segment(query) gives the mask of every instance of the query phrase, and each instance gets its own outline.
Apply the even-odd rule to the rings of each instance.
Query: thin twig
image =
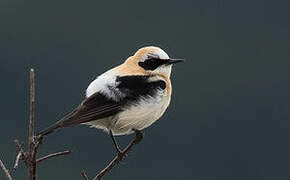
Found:
[[[15,139],[14,142],[17,146],[18,150],[19,151],[23,151],[23,146],[19,141],[18,139]]]
[[[89,179],[85,172],[83,172],[85,171],[81,172],[81,174],[84,179],[85,180],[89,180]]]
[[[35,94],[35,78],[34,69],[30,69],[30,104],[29,129],[29,141],[28,160],[28,172],[29,180],[36,180],[36,154],[34,138],[34,112]]]
[[[73,151],[67,150],[66,151],[54,153],[47,155],[36,160],[36,163],[39,163],[50,158],[58,156],[67,155],[71,153]]]
[[[29,123],[29,150],[32,154],[32,152],[34,148],[34,110],[35,94],[35,87],[34,82],[35,80],[34,69],[30,69],[30,106]]]
[[[101,180],[103,176],[107,173],[122,160],[127,153],[131,150],[133,146],[137,144],[141,141],[143,137],[142,132],[138,131],[136,131],[136,136],[126,148],[119,154],[108,164],[106,168],[105,168],[98,174],[92,179],[95,180]]]
[[[1,168],[6,176],[7,176],[8,180],[12,180],[12,178],[8,170],[5,166],[1,160],[0,159],[0,164]]]
[[[22,157],[22,153],[20,150],[16,157],[15,163],[13,169],[16,170],[19,164],[19,161]]]
[[[19,140],[15,139],[14,141],[17,147],[19,152],[18,153],[16,157],[15,163],[13,169],[16,170],[18,166],[20,160],[24,160],[24,161],[27,166],[27,161],[26,161],[27,159],[26,154],[25,154],[23,149],[22,144],[20,144]]]
[[[35,140],[37,141],[34,143],[34,151],[38,151],[37,150],[39,147],[41,143],[42,145],[43,136],[39,136],[41,137],[37,137]]]

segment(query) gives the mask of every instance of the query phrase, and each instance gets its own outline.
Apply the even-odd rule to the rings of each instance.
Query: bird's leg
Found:
[[[136,144],[139,144],[143,138],[143,134],[142,131],[135,129],[132,130],[135,132],[135,139],[134,140]]]
[[[121,151],[114,136],[111,130],[109,130],[109,133],[112,140],[115,148],[119,156],[120,155],[122,154],[122,149]]]
[[[119,153],[99,174],[97,174],[93,180],[99,180],[115,166],[119,164],[127,154],[133,147],[133,146],[137,144],[141,141],[143,137],[143,133],[139,130],[135,129],[132,129],[135,133],[136,136],[135,137],[127,146],[124,150],[121,151],[117,145],[117,144],[111,130],[109,131],[110,135],[111,136],[113,141],[116,148]]]
[[[135,144],[139,144],[143,138],[143,134],[142,131],[136,129],[132,129],[135,133],[135,137],[131,143],[129,144],[127,148],[124,149],[126,150],[121,150],[118,145],[116,140],[111,130],[109,130],[109,133],[112,140],[115,148],[117,152],[119,157],[122,158],[124,157],[122,156],[126,156],[127,150],[127,149],[129,146],[133,146]]]

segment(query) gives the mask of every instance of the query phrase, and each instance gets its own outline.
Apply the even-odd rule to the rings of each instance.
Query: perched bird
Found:
[[[151,46],[139,49],[134,55],[130,57],[122,64],[98,76],[95,80],[91,82],[86,91],[86,99],[74,110],[62,119],[54,124],[50,127],[40,132],[37,136],[43,136],[52,132],[56,129],[78,124],[86,124],[98,128],[103,129],[109,132],[116,146],[114,135],[125,135],[140,131],[149,126],[161,117],[170,103],[172,88],[170,80],[170,76],[173,64],[184,61],[180,59],[172,59],[160,48]],[[118,147],[115,148],[119,151]]]

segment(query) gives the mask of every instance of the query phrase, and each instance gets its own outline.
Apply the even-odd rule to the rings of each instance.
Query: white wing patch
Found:
[[[118,101],[120,98],[124,97],[124,94],[121,93],[116,87],[117,87],[119,83],[117,82],[116,81],[116,76],[113,74],[107,74],[105,73],[103,74],[95,79],[95,80],[91,82],[86,91],[86,96],[87,98],[96,93],[97,92],[99,92],[103,94],[107,97],[114,100]]]

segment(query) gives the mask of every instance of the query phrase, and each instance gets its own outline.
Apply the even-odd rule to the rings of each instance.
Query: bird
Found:
[[[127,135],[134,133],[139,134],[144,129],[148,127],[158,120],[164,113],[169,105],[171,100],[172,88],[170,77],[173,64],[185,61],[182,59],[175,59],[169,58],[168,54],[159,47],[153,46],[148,46],[140,49],[133,55],[127,58],[124,63],[103,73],[90,83],[86,90],[86,98],[81,102],[79,106],[60,120],[55,123],[51,126],[37,134],[38,138],[49,134],[58,129],[80,124],[85,124],[95,128],[102,129],[109,133],[114,143],[115,147],[119,153],[121,152],[115,140],[114,136]]]

